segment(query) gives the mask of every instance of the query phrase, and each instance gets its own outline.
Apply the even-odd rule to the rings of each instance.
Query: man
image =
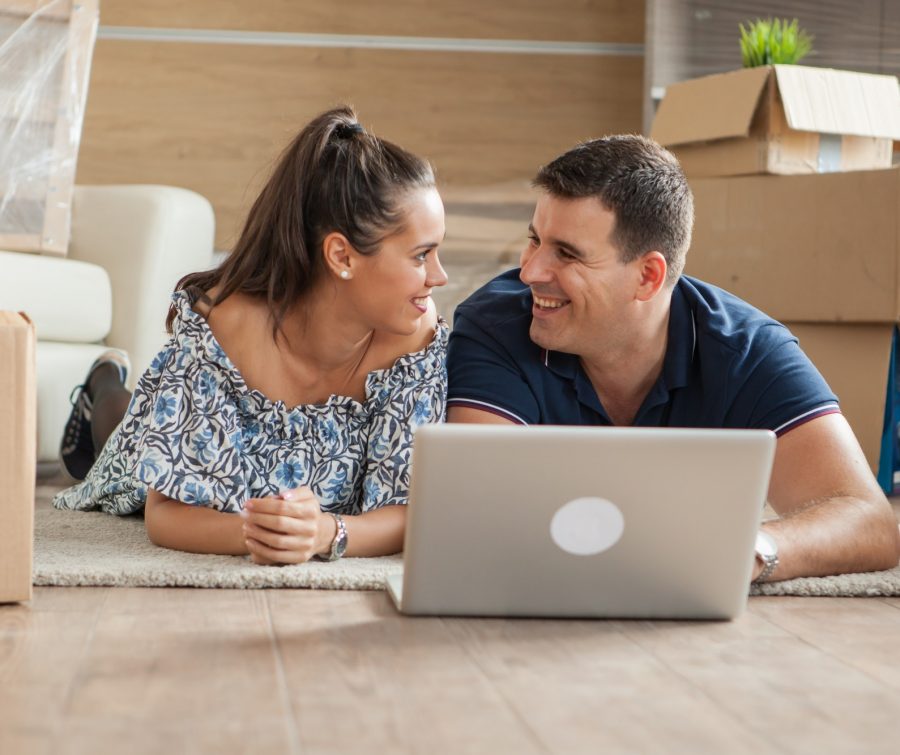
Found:
[[[520,268],[497,277],[458,307],[450,341],[448,416],[450,422],[745,428],[773,429],[778,438],[768,500],[781,518],[765,524],[753,577],[764,581],[893,568],[900,557],[900,535],[894,515],[830,389],[787,329],[741,300],[713,286],[681,275],[693,226],[693,199],[676,158],[655,143],[641,136],[616,136],[582,143],[540,170],[533,184],[540,190]]]

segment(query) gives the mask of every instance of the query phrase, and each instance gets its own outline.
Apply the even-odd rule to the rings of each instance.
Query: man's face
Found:
[[[530,230],[529,242],[521,257],[521,280],[532,289],[533,302],[530,338],[544,349],[570,353],[585,357],[607,348],[620,346],[629,336],[630,307],[640,276],[638,260],[624,265],[619,259],[619,253],[610,240],[616,217],[596,198],[566,199],[544,194],[537,201]]]

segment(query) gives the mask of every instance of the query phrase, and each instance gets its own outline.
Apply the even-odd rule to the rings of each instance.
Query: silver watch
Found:
[[[771,535],[763,530],[759,530],[756,537],[755,550],[756,555],[763,561],[763,569],[753,582],[759,583],[767,581],[777,567],[779,563],[777,543]]]
[[[341,558],[344,554],[346,550],[348,541],[348,533],[342,516],[329,512],[334,519],[337,526],[337,530],[328,553],[319,556],[319,560],[330,561],[335,561]]]

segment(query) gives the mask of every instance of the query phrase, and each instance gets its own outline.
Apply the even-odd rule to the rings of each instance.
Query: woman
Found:
[[[235,249],[218,269],[187,275],[177,286],[167,324],[172,338],[139,382],[121,424],[113,431],[83,482],[57,495],[56,507],[129,514],[144,508],[147,533],[156,545],[201,553],[248,554],[260,564],[300,563],[309,559],[390,554],[402,550],[412,433],[417,424],[442,420],[445,402],[447,324],[438,318],[429,293],[447,280],[436,253],[444,235],[444,211],[429,163],[363,130],[351,108],[342,107],[315,118],[289,145],[251,211]],[[99,403],[122,389],[124,367],[101,361],[86,381],[86,403],[93,399],[95,423]]]

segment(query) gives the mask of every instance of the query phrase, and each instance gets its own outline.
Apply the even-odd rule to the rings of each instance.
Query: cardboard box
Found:
[[[690,180],[695,198],[696,221],[692,245],[687,259],[686,272],[730,291],[788,325],[840,399],[842,411],[852,426],[873,470],[886,490],[892,490],[892,449],[882,447],[886,408],[891,408],[891,357],[895,324],[900,321],[900,169],[804,176],[755,176]]]
[[[731,291],[782,322],[820,322],[892,323],[900,320],[900,167],[886,170],[807,176],[761,176],[690,180],[695,200],[695,227],[685,272]]]
[[[674,151],[688,176],[724,176],[754,174],[806,174],[890,167],[894,140],[900,138],[900,92],[897,77],[788,65],[774,65],[709,76],[669,85],[655,117],[650,137]]]
[[[0,311],[0,532],[4,541],[0,550],[0,602],[30,600],[32,595],[33,524],[36,466],[36,412],[35,333],[32,323],[22,314]]]
[[[842,412],[852,427],[870,465],[886,492],[893,492],[893,461],[891,448],[882,449],[882,438],[885,426],[885,409],[891,398],[889,387],[894,324],[785,323],[798,338],[801,347],[817,367],[839,399]]]

